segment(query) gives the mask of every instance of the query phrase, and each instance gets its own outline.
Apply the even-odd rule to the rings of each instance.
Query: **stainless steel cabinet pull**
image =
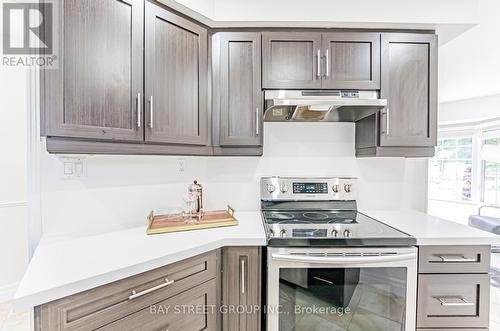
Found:
[[[329,65],[329,49],[326,49],[326,71],[325,76],[328,77],[329,77],[329,70],[330,72]]]
[[[479,262],[474,258],[467,258],[463,255],[459,254],[446,254],[448,255],[442,254],[435,254],[433,255],[443,260],[441,261],[446,263],[461,262]]]
[[[241,293],[244,294],[245,294],[245,260],[243,257],[241,260]]]
[[[255,130],[255,134],[258,135],[259,135],[260,120],[259,107],[256,108],[256,113],[255,117],[256,121],[255,126],[256,124]]]
[[[390,110],[391,109],[387,108],[386,113],[386,135],[389,135],[390,133]]]
[[[131,294],[128,298],[130,300],[132,300],[147,294],[158,290],[174,283],[174,280],[168,280],[166,277],[164,283],[137,293],[134,289],[132,292],[132,296]]]
[[[140,128],[141,126],[141,95],[140,91],[137,95],[137,127]]]
[[[154,123],[153,102],[153,97],[151,94],[149,102],[150,110],[150,128],[153,129],[154,124],[152,123]]]
[[[465,298],[458,296],[448,296],[444,297],[435,297],[435,299],[439,301],[442,306],[453,306],[457,307],[470,306],[475,306],[475,303],[471,302],[468,302]],[[450,302],[445,300],[449,299],[457,299],[461,301],[462,302]]]
[[[317,51],[317,77],[321,77],[321,61],[320,57],[321,55],[321,51],[319,48]]]

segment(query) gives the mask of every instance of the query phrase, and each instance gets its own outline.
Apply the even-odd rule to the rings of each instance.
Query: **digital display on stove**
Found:
[[[319,193],[322,194],[327,194],[328,192],[328,187],[327,183],[293,183],[293,193],[296,194]]]
[[[326,237],[327,235],[327,230],[325,229],[316,229],[312,228],[314,229],[293,229],[292,232],[292,237],[309,237],[313,238],[322,237]]]

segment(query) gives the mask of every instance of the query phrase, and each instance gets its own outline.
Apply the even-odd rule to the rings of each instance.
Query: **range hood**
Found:
[[[387,99],[379,99],[379,93],[376,91],[363,91],[317,90],[267,90],[264,92],[265,98],[265,106],[264,121],[271,122],[354,122],[371,115],[377,112],[387,106]]]

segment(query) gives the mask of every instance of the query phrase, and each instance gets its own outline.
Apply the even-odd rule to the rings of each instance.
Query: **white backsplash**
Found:
[[[259,206],[259,177],[264,176],[353,176],[359,178],[359,194],[358,201],[360,209],[388,209],[411,208],[426,210],[426,159],[380,158],[354,158],[354,125],[349,123],[266,123],[264,130],[265,144],[263,157],[189,157],[165,156],[85,156],[86,174],[84,178],[66,179],[63,175],[63,158],[43,151],[41,160],[42,168],[42,221],[43,233],[49,235],[87,235],[129,227],[145,225],[148,212],[153,209],[181,206],[187,186],[194,178],[204,185],[205,209],[220,209],[229,204],[237,210],[257,210]],[[179,159],[185,160],[184,172],[179,171]]]

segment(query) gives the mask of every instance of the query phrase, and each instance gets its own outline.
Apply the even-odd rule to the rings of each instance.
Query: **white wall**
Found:
[[[500,94],[495,95],[448,102],[439,104],[438,121],[440,125],[468,123],[500,118]]]
[[[354,157],[354,125],[347,123],[265,123],[265,148],[263,157],[220,157],[216,158],[200,157],[186,157],[186,172],[178,173],[177,157],[145,156],[91,156],[86,158],[87,178],[67,180],[62,178],[62,157],[42,152],[42,217],[44,234],[52,236],[81,235],[113,230],[126,227],[145,225],[147,213],[152,209],[180,206],[187,186],[193,179],[197,179],[205,186],[206,209],[224,208],[228,203],[238,210],[257,210],[259,206],[259,177],[272,175],[293,176],[359,176],[359,208],[364,209],[411,208],[426,210],[426,159],[407,160],[400,158],[358,159]]]
[[[207,25],[214,27],[322,27],[345,28],[413,29],[421,29],[436,30],[439,35],[439,43],[443,44],[463,33],[475,25],[477,21],[477,4],[479,0],[422,0],[418,1],[384,0],[375,1],[371,0],[310,0],[306,1],[292,0],[256,0],[252,1],[242,0],[158,0],[166,5],[194,18]]]
[[[27,185],[26,181],[27,175],[26,165],[27,137],[27,115],[26,104],[27,76],[24,70],[0,70],[0,129],[0,238],[0,301],[7,299],[11,296],[26,267],[28,246],[27,235],[27,205],[26,191]]]
[[[401,23],[456,23],[471,22],[474,18],[477,0],[422,0],[418,1],[384,0],[375,1],[367,0],[312,0],[308,1],[290,0],[255,0],[251,1],[243,0],[214,0],[214,15],[213,19],[219,21],[293,21],[346,22],[378,22]]]
[[[499,15],[500,11],[500,0],[479,0],[478,25],[443,46],[439,50],[439,97],[441,102],[473,98],[491,95],[500,94],[500,83],[498,79],[500,72],[500,44],[498,40],[500,33]]]

